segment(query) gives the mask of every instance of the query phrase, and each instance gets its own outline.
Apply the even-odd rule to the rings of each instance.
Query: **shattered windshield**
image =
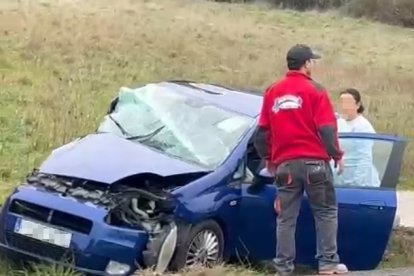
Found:
[[[213,169],[224,161],[253,122],[254,118],[226,110],[205,101],[200,98],[188,96],[184,93],[175,93],[171,87],[160,84],[150,84],[137,89],[121,88],[118,97],[118,102],[114,111],[106,116],[98,128],[98,132],[112,133],[134,142],[143,144],[166,154]],[[179,89],[190,89],[183,87]]]

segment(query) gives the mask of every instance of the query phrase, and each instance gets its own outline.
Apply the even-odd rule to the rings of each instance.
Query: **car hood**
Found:
[[[144,173],[151,173],[163,176],[200,172],[205,172],[206,169],[193,164],[182,161],[151,149],[138,143],[132,142],[117,136],[110,134],[102,133],[104,134],[91,134],[83,138],[74,141],[54,150],[51,154],[40,167],[39,171],[44,173],[77,178],[110,184],[129,176]]]

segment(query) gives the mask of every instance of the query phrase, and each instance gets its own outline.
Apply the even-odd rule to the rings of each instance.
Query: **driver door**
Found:
[[[263,179],[265,184],[262,189],[254,192],[249,189],[253,180],[254,176],[259,169],[261,160],[252,144],[249,144],[247,152],[246,173],[241,185],[241,200],[239,206],[239,217],[238,243],[236,255],[243,260],[247,259],[262,260],[272,259],[275,254],[275,249],[276,237],[275,233],[276,225],[276,213],[273,207],[273,203],[275,199],[277,191],[272,178]]]
[[[380,263],[389,240],[393,225],[397,206],[396,195],[396,187],[399,178],[403,156],[407,141],[401,137],[377,134],[341,133],[340,138],[340,145],[351,150],[345,153],[345,168],[348,172],[347,176],[350,181],[346,181],[334,172],[335,185],[338,204],[338,249],[341,260],[352,270],[360,270],[373,269]],[[258,194],[252,194],[248,189],[250,185],[247,180],[242,186],[242,199],[239,207],[240,214],[239,251],[240,255],[247,256],[257,260],[269,260],[275,257],[276,237],[276,213],[274,209],[274,201],[277,194],[276,188],[270,181]],[[305,194],[298,219],[296,233],[297,263],[315,266],[316,238],[313,216]],[[354,162],[362,158],[366,161],[371,159],[371,163],[359,164]],[[351,158],[355,153],[361,154],[361,152],[370,155]],[[364,173],[371,176],[364,178]],[[370,147],[370,151],[365,150]],[[359,181],[362,177],[363,181]]]

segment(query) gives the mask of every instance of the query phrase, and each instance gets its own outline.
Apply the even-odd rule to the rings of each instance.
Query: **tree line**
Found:
[[[346,15],[358,18],[364,17],[370,19],[393,25],[398,25],[406,27],[414,27],[414,0],[213,0],[216,2],[238,2],[249,3],[261,1],[274,5],[279,8],[293,9],[298,11],[315,10],[313,9],[322,10],[336,9]]]

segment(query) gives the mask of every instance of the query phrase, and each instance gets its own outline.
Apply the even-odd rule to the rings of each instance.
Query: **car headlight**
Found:
[[[106,267],[106,268],[105,272],[111,275],[124,275],[128,273],[130,269],[130,266],[126,264],[121,263],[111,260],[110,261]]]

